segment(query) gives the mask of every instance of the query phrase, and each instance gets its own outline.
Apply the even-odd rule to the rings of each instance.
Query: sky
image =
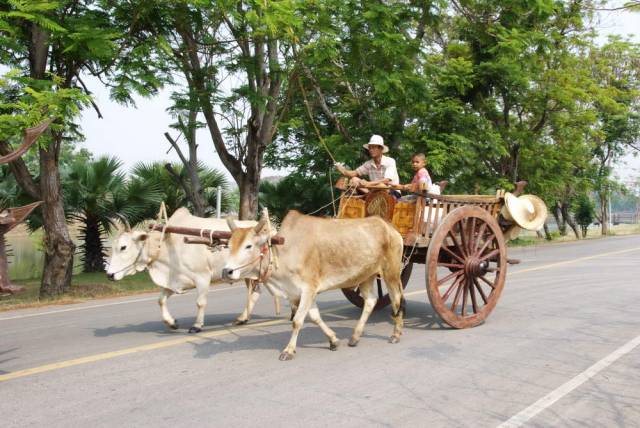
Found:
[[[99,119],[93,109],[86,109],[82,115],[81,124],[87,140],[80,146],[86,148],[97,156],[104,155],[116,156],[123,161],[126,171],[138,162],[167,161],[180,161],[164,137],[164,133],[168,131],[175,137],[177,133],[168,127],[173,121],[166,111],[170,104],[169,97],[170,91],[166,90],[151,99],[136,98],[137,108],[121,106],[109,100],[108,93],[97,80],[88,79],[85,83],[93,93],[104,119]],[[640,42],[640,13],[619,12],[599,12],[596,25],[603,41],[609,33],[632,37],[635,42]],[[204,163],[225,173],[231,183],[233,180],[220,161],[213,148],[213,144],[207,131],[201,129],[198,134],[199,149],[198,156]],[[625,182],[640,175],[640,157],[627,156],[616,169],[617,175]],[[262,176],[285,175],[285,172],[265,169]],[[617,7],[625,1],[610,1],[608,7]],[[186,149],[186,143],[181,146]]]

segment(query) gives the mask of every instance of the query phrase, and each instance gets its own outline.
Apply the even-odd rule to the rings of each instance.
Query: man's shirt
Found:
[[[372,181],[382,180],[387,178],[391,180],[391,184],[399,184],[399,178],[395,160],[389,157],[383,155],[381,158],[381,162],[379,167],[376,166],[374,161],[371,159],[367,161],[355,170],[359,176],[367,176],[371,182]]]

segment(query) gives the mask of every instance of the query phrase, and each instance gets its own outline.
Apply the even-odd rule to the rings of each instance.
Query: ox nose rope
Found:
[[[278,269],[278,258],[271,241],[272,235],[272,228],[270,219],[268,214],[268,210],[264,207],[262,215],[266,222],[265,223],[267,240],[262,247],[258,256],[252,260],[244,264],[233,269],[232,271],[245,268],[245,267],[253,265],[259,261],[258,270],[258,277],[256,280],[257,283],[265,283],[269,278],[273,268]],[[266,268],[263,273],[263,261],[266,253],[268,256],[268,262]]]
[[[144,249],[144,245],[143,245],[138,252],[138,253],[136,257],[132,263],[117,271],[112,273],[111,275],[115,275],[126,270],[127,270],[133,266],[137,265],[136,264],[139,260]]]

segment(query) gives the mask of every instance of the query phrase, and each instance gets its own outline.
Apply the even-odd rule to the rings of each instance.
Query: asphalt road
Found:
[[[640,426],[640,235],[510,250],[509,256],[522,259],[522,264],[510,268],[504,293],[486,323],[473,329],[453,330],[442,324],[426,301],[424,267],[417,266],[407,289],[408,301],[405,333],[397,346],[386,342],[392,328],[389,307],[372,316],[357,349],[345,346],[359,313],[338,291],[322,294],[319,300],[323,317],[342,339],[340,350],[331,353],[321,330],[307,322],[301,334],[295,360],[281,363],[277,356],[288,340],[291,328],[283,316],[274,317],[272,300],[264,295],[249,326],[229,328],[244,304],[244,286],[213,288],[209,295],[205,330],[196,336],[185,333],[195,317],[195,293],[170,298],[169,306],[183,328],[175,332],[164,329],[154,295],[0,313],[0,427],[200,426],[398,426],[461,427],[530,426],[535,427]]]

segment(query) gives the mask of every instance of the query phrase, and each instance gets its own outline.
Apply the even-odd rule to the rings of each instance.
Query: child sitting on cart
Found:
[[[432,182],[430,175],[425,167],[426,163],[426,156],[422,153],[417,153],[412,156],[411,165],[415,172],[415,174],[410,184],[403,185],[404,190],[414,193],[418,192],[424,189],[432,193],[439,193],[439,189]],[[417,195],[411,194],[400,198],[404,202],[415,201]]]

